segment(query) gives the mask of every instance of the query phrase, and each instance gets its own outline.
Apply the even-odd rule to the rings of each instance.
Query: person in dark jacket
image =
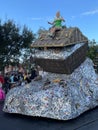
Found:
[[[38,72],[37,74],[37,70],[34,66],[31,70],[31,74],[30,78],[31,80],[35,78],[36,76],[37,78]]]

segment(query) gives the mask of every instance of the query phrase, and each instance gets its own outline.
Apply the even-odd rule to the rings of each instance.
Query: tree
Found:
[[[98,47],[96,44],[96,41],[94,39],[91,41],[89,41],[89,45],[88,43],[89,47],[87,55],[89,57],[93,60],[95,59],[93,58],[95,58],[97,53]]]
[[[35,37],[36,36],[32,33],[33,32],[26,27],[25,25],[22,30],[21,32],[21,28],[17,25],[15,24],[13,20],[7,20],[7,21],[3,23],[0,20],[0,68],[4,67],[7,64],[11,64],[13,61],[13,63],[17,63],[19,62],[19,58],[21,54],[23,48],[24,49],[30,48],[30,44],[31,44]]]

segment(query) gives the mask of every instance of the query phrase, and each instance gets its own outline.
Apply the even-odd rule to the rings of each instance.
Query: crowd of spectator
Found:
[[[38,74],[37,68],[34,67],[32,68],[30,73],[25,72],[23,73],[16,71],[12,71],[8,73],[5,73],[3,76],[0,72],[0,82],[1,86],[0,89],[2,86],[2,90],[3,89],[5,94],[7,94],[10,89],[17,86],[23,86],[28,83],[29,83],[35,78],[39,75]]]

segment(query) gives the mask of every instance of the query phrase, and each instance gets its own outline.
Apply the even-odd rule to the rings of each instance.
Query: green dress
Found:
[[[62,24],[62,19],[55,19],[54,22],[54,26],[59,28],[60,27],[61,29],[62,25],[61,22]]]

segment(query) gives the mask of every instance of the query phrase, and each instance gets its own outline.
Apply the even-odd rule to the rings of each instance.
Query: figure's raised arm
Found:
[[[61,15],[61,19],[64,23],[65,21],[65,20]]]
[[[47,23],[53,25],[55,23],[53,22],[49,22]]]

